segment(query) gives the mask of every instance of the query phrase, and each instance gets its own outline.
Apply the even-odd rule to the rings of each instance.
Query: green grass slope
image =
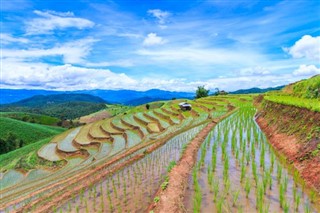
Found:
[[[53,117],[45,115],[37,114],[33,113],[21,112],[0,112],[0,117],[5,117],[23,121],[27,122],[40,124],[47,125],[56,125],[60,120],[60,119]]]
[[[303,80],[287,85],[282,91],[278,92],[270,92],[265,95],[264,99],[272,102],[296,107],[309,109],[310,111],[320,112],[320,75],[316,75],[308,79]]]
[[[289,85],[285,87],[282,91],[283,93],[291,95],[296,97],[312,99],[317,98],[319,99],[320,97],[320,75],[316,75],[308,79],[302,80],[295,83]]]
[[[24,141],[24,145],[27,145],[40,140],[60,133],[66,130],[65,129],[60,127],[45,126],[45,125],[30,123],[25,122],[9,118],[4,117],[0,117],[0,138],[3,139],[7,137],[7,136],[10,132],[17,136],[18,139],[21,140],[20,139]]]

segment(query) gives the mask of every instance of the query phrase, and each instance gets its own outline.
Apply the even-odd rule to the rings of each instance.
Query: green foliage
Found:
[[[169,164],[168,168],[167,169],[168,174],[170,171],[171,173],[172,168],[176,165],[176,162],[175,161],[171,161]]]
[[[61,120],[57,118],[44,115],[36,114],[32,113],[20,112],[0,112],[0,116],[2,117],[6,117],[31,123],[36,123],[46,125],[55,125]]]
[[[311,78],[304,80],[298,82],[293,85],[293,95],[299,97],[312,99],[313,98],[320,98],[320,75],[318,75]]]
[[[161,200],[160,199],[157,195],[154,199],[154,202],[157,203]]]
[[[15,148],[17,148],[33,143],[42,139],[47,138],[51,136],[56,135],[64,131],[65,129],[59,127],[45,126],[43,125],[24,122],[17,120],[12,119],[3,117],[0,117],[0,128],[1,126],[0,137],[1,139],[7,141],[21,140],[23,141],[22,146],[18,146]],[[15,139],[13,140],[12,135],[12,133],[15,137]],[[11,149],[7,151],[11,151],[14,149]]]
[[[28,166],[28,168],[33,167],[35,167],[39,162],[40,164],[40,160],[37,156],[37,152],[41,147],[49,142],[52,138],[51,137],[36,142],[10,152],[5,154],[0,155],[0,165],[1,171],[12,169],[17,167],[21,167],[22,166],[17,166],[18,164],[22,165],[25,162]]]
[[[29,106],[31,107],[21,106],[4,106],[0,108],[0,111],[5,112],[23,112],[41,114],[49,116],[56,117],[60,119],[73,119],[96,112],[100,110],[105,109],[105,104],[103,103],[78,102],[68,102],[66,103],[62,103],[45,105],[37,107]]]
[[[205,89],[204,86],[198,86],[197,90],[196,91],[196,97],[195,97],[196,99],[204,97],[207,97],[209,94],[209,90]]]
[[[21,139],[19,140],[16,135],[11,132],[9,132],[6,138],[2,139],[1,137],[0,140],[0,154],[8,153],[9,152],[22,147],[23,146],[25,142]]]
[[[312,99],[302,98],[285,95],[268,95],[263,98],[266,100],[271,101],[277,103],[294,106],[308,109],[314,111],[320,112],[320,108],[319,99]]]

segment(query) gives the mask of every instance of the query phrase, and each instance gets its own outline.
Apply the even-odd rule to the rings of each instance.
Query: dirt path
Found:
[[[299,172],[301,176],[305,181],[309,187],[313,187],[320,193],[320,157],[318,156],[308,159],[301,159],[311,150],[309,150],[313,143],[317,143],[316,141],[312,142],[307,142],[310,143],[307,147],[302,143],[293,135],[289,136],[283,133],[278,132],[275,126],[268,125],[268,122],[262,117],[258,117],[256,120],[260,127],[266,135],[269,141],[274,148],[282,154],[284,154],[286,158]]]
[[[198,133],[196,137],[189,143],[185,151],[177,165],[173,168],[169,174],[169,185],[164,192],[160,187],[156,196],[160,197],[160,201],[157,203],[152,203],[149,207],[147,212],[153,210],[154,212],[175,213],[184,212],[183,207],[183,201],[187,184],[188,184],[188,179],[197,160],[197,153],[202,143],[215,125],[219,121],[227,117],[235,111],[231,111],[218,120],[214,120]]]

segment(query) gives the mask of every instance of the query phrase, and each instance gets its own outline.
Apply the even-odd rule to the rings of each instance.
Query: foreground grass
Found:
[[[36,123],[46,125],[55,125],[61,120],[59,119],[54,117],[32,113],[24,112],[0,112],[0,116],[14,119],[32,123]]]
[[[0,171],[3,172],[3,171],[19,167],[18,163],[22,163],[30,169],[36,167],[37,163],[41,160],[37,157],[37,151],[44,145],[50,142],[50,140],[54,137],[50,137],[45,139],[44,139],[16,150],[10,152],[5,154],[0,155]]]
[[[5,138],[10,132],[17,136],[17,138],[23,140],[25,145],[27,145],[35,142],[58,134],[66,130],[65,129],[60,127],[47,126],[38,124],[29,123],[9,118],[1,117],[0,118],[0,138]]]
[[[268,95],[263,98],[266,100],[271,101],[277,103],[293,106],[304,108],[308,109],[313,111],[320,112],[320,100],[318,99],[312,99],[302,98],[284,95]]]

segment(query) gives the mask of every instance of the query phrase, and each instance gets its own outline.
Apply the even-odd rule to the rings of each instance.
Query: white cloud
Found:
[[[98,40],[90,38],[78,40],[60,45],[56,45],[55,47],[48,49],[26,49],[22,50],[4,49],[2,51],[2,58],[26,59],[30,60],[49,56],[63,56],[64,63],[85,63],[85,57],[90,53],[92,44]]]
[[[166,41],[161,37],[156,35],[158,34],[154,33],[149,33],[145,39],[144,38],[143,45],[146,46],[151,46],[164,44]]]
[[[42,34],[46,34],[50,33],[55,30],[73,27],[79,29],[90,28],[94,26],[93,22],[87,19],[74,17],[74,14],[71,12],[66,12],[64,13],[52,11],[45,11],[45,12],[37,10],[33,12],[42,18],[37,18],[33,19],[30,21],[26,22],[26,33],[29,35]]]
[[[318,74],[320,74],[320,68],[318,68],[314,65],[300,65],[298,69],[296,69],[293,73],[293,75],[298,76],[312,76]]]
[[[151,9],[153,10],[148,10],[148,14],[152,15],[153,17],[157,18],[158,22],[160,25],[164,25],[166,23],[166,19],[171,15],[169,12],[160,10],[161,9]]]
[[[251,67],[242,69],[240,70],[240,74],[244,76],[257,76],[266,75],[270,74],[270,72],[267,68],[259,66],[254,66],[256,67]]]
[[[6,59],[2,61],[3,65],[2,76],[0,83],[1,88],[14,88],[37,89],[60,90],[71,90],[106,89],[122,89],[143,90],[154,89],[154,88],[172,91],[187,91],[194,92],[198,85],[204,85],[212,91],[217,87],[224,90],[233,91],[242,88],[260,87],[261,88],[272,87],[294,82],[302,78],[293,74],[271,75],[265,75],[262,79],[255,76],[240,76],[228,77],[212,78],[204,80],[193,80],[189,81],[181,78],[166,79],[156,78],[145,78],[137,80],[123,73],[115,73],[107,69],[86,68],[75,66],[69,64],[58,66],[54,66],[41,63],[28,63]]]
[[[135,80],[122,73],[114,73],[107,69],[93,69],[73,66],[69,64],[58,66],[52,66],[41,63],[27,63],[4,60],[3,63],[3,73],[1,81],[1,85],[6,87],[21,88],[46,89],[69,90],[98,89],[119,89],[125,87],[129,88],[136,84]]]
[[[292,47],[288,48],[284,48],[285,52],[286,51],[295,58],[304,58],[316,60],[320,60],[320,36],[314,37],[313,37],[309,35],[304,35],[302,38],[295,42],[295,43]]]
[[[29,43],[29,40],[25,38],[18,38],[12,37],[12,36],[8,34],[0,33],[0,37],[2,44],[17,43]]]

